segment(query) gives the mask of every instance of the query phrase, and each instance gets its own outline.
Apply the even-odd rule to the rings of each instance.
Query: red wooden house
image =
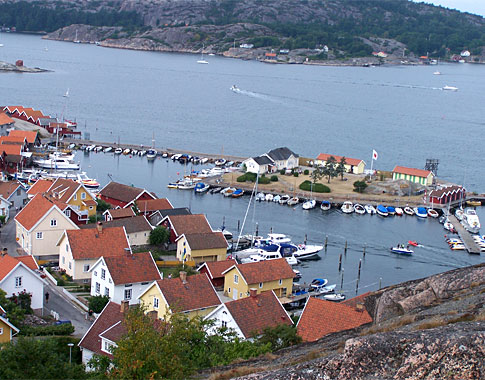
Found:
[[[145,200],[156,199],[156,195],[153,194],[144,189],[139,188],[118,183],[112,181],[105,186],[99,193],[99,198],[105,201],[113,206],[114,208],[118,207],[122,208],[135,206],[134,205],[138,202]]]
[[[447,186],[440,188],[431,191],[429,195],[429,202],[435,204],[444,204],[466,198],[466,190],[463,186],[453,185],[451,186]]]

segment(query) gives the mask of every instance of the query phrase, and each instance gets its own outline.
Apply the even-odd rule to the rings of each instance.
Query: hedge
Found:
[[[301,183],[299,187],[301,190],[308,191],[312,191],[318,193],[330,193],[331,189],[327,186],[323,184],[319,183],[314,184],[312,185],[311,181],[307,180],[302,183]]]
[[[270,181],[275,182],[279,181],[278,180],[278,177],[276,175],[272,175],[270,178]]]
[[[69,323],[57,325],[39,326],[34,327],[32,326],[22,326],[20,329],[19,335],[28,336],[37,336],[60,335],[71,335],[75,329],[73,325]]]

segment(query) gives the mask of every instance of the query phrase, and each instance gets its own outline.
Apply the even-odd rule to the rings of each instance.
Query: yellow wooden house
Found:
[[[212,232],[210,233],[181,234],[176,240],[177,246],[177,259],[180,261],[194,261],[197,265],[204,262],[221,261],[226,260],[228,243],[221,232]]]
[[[180,277],[154,281],[139,297],[141,304],[146,307],[146,312],[149,313],[155,311],[158,319],[164,319],[172,313],[185,313],[189,319],[198,316],[204,317],[214,310],[221,302],[213,286],[205,273],[191,276],[187,276],[185,272],[180,272]]]
[[[426,170],[411,168],[400,166],[396,166],[392,172],[393,176],[393,180],[403,179],[408,181],[426,186],[430,186],[433,184],[434,176],[433,172]]]
[[[224,294],[235,300],[249,296],[251,287],[256,289],[258,294],[264,291],[273,290],[278,298],[284,297],[291,295],[293,283],[294,273],[291,267],[284,258],[278,259],[235,265],[223,272],[224,278]]]
[[[358,174],[363,174],[365,170],[365,166],[366,164],[364,160],[349,157],[345,157],[345,162],[346,162],[344,166],[347,173]],[[336,161],[337,166],[344,156],[335,155],[320,153],[315,162],[316,166],[325,166],[330,157],[333,157]]]
[[[12,340],[13,336],[17,334],[19,331],[18,327],[17,329],[13,324],[11,324],[5,316],[6,313],[4,309],[0,306],[0,344],[3,343],[9,342]]]

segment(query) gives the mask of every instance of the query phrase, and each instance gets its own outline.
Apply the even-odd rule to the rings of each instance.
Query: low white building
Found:
[[[280,147],[272,150],[258,157],[251,157],[242,162],[244,163],[248,172],[261,174],[271,172],[278,171],[282,169],[286,169],[290,170],[299,167],[299,156],[286,147]]]
[[[217,334],[218,329],[223,328],[232,329],[240,339],[250,339],[262,333],[265,328],[272,328],[282,324],[288,325],[292,325],[293,322],[288,314],[273,291],[267,291],[257,294],[256,289],[250,289],[250,296],[222,304],[204,318],[207,320],[211,320],[215,323],[208,330],[208,334]]]
[[[116,303],[127,301],[131,304],[138,304],[138,298],[147,288],[153,281],[162,279],[155,262],[150,252],[136,253],[131,254],[128,250],[124,256],[102,257],[97,260],[90,270],[91,274],[91,296],[105,295],[109,296],[110,300]]]
[[[39,269],[37,264],[32,256],[13,257],[3,253],[0,256],[0,289],[6,292],[8,298],[23,292],[31,293],[31,308],[38,314],[43,314],[44,298],[44,280],[33,271]]]
[[[263,156],[253,157],[246,159],[243,163],[246,167],[246,171],[251,173],[260,174],[268,173],[273,165],[273,161],[268,157],[264,155]]]

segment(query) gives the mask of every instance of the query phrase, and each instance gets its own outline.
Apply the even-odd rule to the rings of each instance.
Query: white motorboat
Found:
[[[206,156],[204,159],[203,157],[200,161],[201,164],[204,164],[208,162],[208,158]]]
[[[458,88],[457,87],[445,85],[442,89],[442,90],[449,91],[454,91],[454,92],[458,91]]]
[[[313,279],[309,287],[309,291],[314,291],[318,292],[328,284],[328,279],[316,278],[314,279]]]
[[[103,147],[101,146],[96,146],[94,149],[95,152],[99,152],[103,150]]]
[[[411,207],[407,206],[406,206],[403,211],[408,215],[413,216],[415,213],[413,209]]]
[[[427,209],[423,207],[417,207],[413,208],[413,210],[416,215],[417,216],[421,218],[427,218],[428,214]]]
[[[287,204],[290,206],[291,206],[295,205],[299,203],[299,198],[297,197],[293,197],[289,200],[288,200]]]
[[[382,205],[378,205],[376,209],[377,214],[381,216],[386,217],[389,215],[388,211],[386,207]]]
[[[428,209],[427,211],[428,215],[429,216],[433,218],[438,218],[439,214],[436,210],[432,209]]]
[[[82,183],[86,188],[91,189],[95,189],[99,187],[100,186],[99,182],[96,181],[96,179],[90,178],[87,176],[86,172],[82,172],[77,175],[78,182]]]
[[[298,265],[298,260],[293,254],[293,250],[285,245],[275,245],[273,244],[257,250],[257,253],[246,258],[241,259],[241,263],[247,263],[264,261],[276,259],[280,259],[284,257],[287,261],[289,265]]]
[[[440,71],[437,71],[433,72],[433,75],[441,75],[441,72]]]
[[[134,149],[131,151],[132,156],[133,155],[137,155],[138,154],[138,150]]]
[[[87,147],[86,150],[87,151],[93,151],[94,150],[96,146],[95,145],[91,145]]]
[[[318,253],[323,249],[323,246],[316,245],[312,245],[301,244],[297,245],[297,249],[294,253],[294,256],[299,260],[304,260],[313,259],[317,257],[318,257]]]
[[[285,204],[291,199],[289,195],[284,195],[280,197],[279,204]]]
[[[315,208],[316,204],[316,201],[313,199],[309,200],[305,201],[302,206],[304,210],[309,210]]]
[[[198,60],[197,61],[198,64],[206,64],[210,63],[208,61],[204,59],[204,55],[203,51],[204,47],[203,46],[201,53],[201,58]]]
[[[366,204],[364,207],[367,213],[372,215],[376,214],[376,211],[375,207],[369,204]]]
[[[112,151],[114,149],[111,147],[107,147],[104,149],[104,153],[108,153]]]
[[[146,155],[147,151],[145,150],[140,150],[138,153],[139,156],[142,156]]]
[[[224,192],[224,194],[223,192],[224,197],[232,197],[233,194],[236,190],[236,188],[229,187],[231,188],[227,188]],[[221,192],[222,194],[222,191]]]
[[[356,214],[363,215],[366,213],[365,207],[360,204],[355,204],[354,206],[354,210]]]
[[[344,294],[338,293],[336,294],[328,294],[323,296],[323,300],[324,299],[328,301],[338,302],[342,301],[346,299],[346,297]]]
[[[291,243],[291,238],[284,234],[273,233],[269,233],[271,234],[268,234],[266,239],[265,240],[273,244]]]
[[[180,181],[178,185],[178,189],[183,190],[190,190],[195,188],[196,186],[196,184],[192,179],[186,178],[181,181]]]
[[[114,152],[114,153],[118,155],[122,153],[123,152],[122,148],[116,148]]]
[[[239,93],[240,91],[240,90],[236,85],[232,85],[230,88],[231,91]]]
[[[403,215],[403,209],[399,207],[396,207],[395,210],[396,215],[401,216]]]
[[[127,148],[124,150],[123,151],[123,155],[129,155],[131,153],[131,149]]]
[[[411,255],[415,252],[413,250],[408,247],[410,246],[405,247],[404,245],[400,244],[398,245],[390,248],[390,250],[393,254],[394,253],[402,255]]]
[[[325,294],[329,294],[334,292],[336,288],[336,284],[331,284],[333,285],[327,285],[323,287],[321,287],[318,291],[321,295]]]
[[[479,233],[480,227],[481,227],[480,223],[479,218],[476,212],[473,208],[465,208],[462,221],[461,221],[466,230],[472,233]]]
[[[326,211],[330,210],[331,206],[331,203],[329,201],[325,200],[324,199],[321,203],[321,207],[320,205],[321,210]]]
[[[455,230],[453,225],[450,221],[446,221],[443,225],[443,227],[447,230],[451,232],[454,232]]]
[[[464,212],[462,208],[459,208],[455,210],[455,217],[460,221],[462,221],[464,216]]]
[[[269,193],[265,195],[265,200],[269,202],[271,202],[273,199],[273,194]]]
[[[265,194],[261,192],[257,194],[255,198],[256,201],[264,201],[265,199]]]
[[[223,166],[225,165],[227,161],[225,159],[221,158],[217,160],[213,163],[217,166]]]
[[[72,149],[71,150],[75,148],[76,144],[74,143],[72,143],[68,145],[68,149]]]
[[[210,185],[202,182],[198,182],[195,186],[194,190],[195,190],[196,193],[204,193],[208,191],[210,187]]]
[[[281,196],[277,194],[277,196],[276,194],[273,198],[273,202],[278,203],[279,203],[279,202],[281,198]]]
[[[59,152],[55,152],[48,155],[50,159],[55,159],[59,158],[64,159],[71,161],[74,160],[75,156],[74,154],[70,154]]]
[[[39,167],[46,169],[72,170],[79,170],[81,166],[77,163],[75,163],[70,160],[58,157],[60,158],[46,159],[38,159],[34,160],[34,164]]]
[[[182,158],[182,154],[175,154],[171,156],[171,159],[174,161],[176,161],[180,159],[181,156]]]
[[[341,207],[341,211],[344,213],[349,214],[354,212],[354,207],[351,201],[345,201]]]

